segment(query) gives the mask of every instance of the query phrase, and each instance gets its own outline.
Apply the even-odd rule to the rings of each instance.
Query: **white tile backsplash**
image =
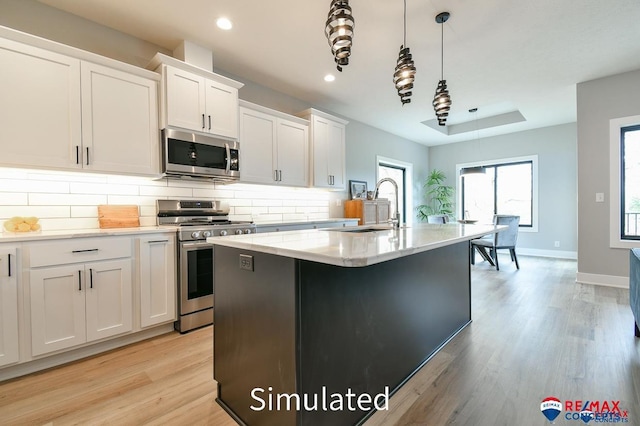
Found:
[[[163,179],[157,180],[136,176],[89,174],[81,172],[62,172],[22,169],[0,168],[0,223],[13,216],[38,216],[43,230],[65,230],[98,228],[97,208],[99,204],[121,205],[126,204],[140,206],[140,225],[145,226],[156,225],[156,200],[174,198],[214,199],[226,202],[230,209],[231,220],[252,220],[256,222],[270,222],[288,220],[312,220],[329,218],[331,192],[319,189],[243,184],[239,183],[229,184]]]

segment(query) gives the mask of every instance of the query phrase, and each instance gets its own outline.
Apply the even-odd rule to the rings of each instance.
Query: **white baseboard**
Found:
[[[38,359],[10,366],[0,369],[0,382],[71,362],[110,350],[174,331],[174,327],[173,322],[151,328],[94,344],[90,344],[86,346]]]
[[[516,254],[521,255],[543,257],[577,260],[577,252],[573,251],[549,250],[536,249],[526,248],[522,248],[516,247]]]
[[[588,284],[612,287],[629,289],[629,277],[616,276],[596,274],[591,274],[587,273],[577,272],[576,277],[576,283]]]

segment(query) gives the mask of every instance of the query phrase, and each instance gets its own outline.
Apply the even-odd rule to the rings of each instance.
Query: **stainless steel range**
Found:
[[[213,245],[206,242],[206,237],[256,233],[256,225],[250,222],[239,222],[229,221],[229,208],[222,208],[220,201],[196,200],[157,200],[157,222],[159,226],[167,225],[179,227],[177,234],[178,240],[177,258],[178,262],[178,308],[179,316],[174,328],[182,333],[213,323],[214,290]]]

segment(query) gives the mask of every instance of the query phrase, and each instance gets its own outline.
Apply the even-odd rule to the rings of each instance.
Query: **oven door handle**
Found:
[[[230,148],[229,144],[227,143],[225,143],[226,157],[226,168],[225,170],[226,174],[230,174],[231,161]]]
[[[203,247],[208,246],[212,247],[214,245],[213,244],[206,242],[184,242],[180,245],[184,248],[188,248]]]

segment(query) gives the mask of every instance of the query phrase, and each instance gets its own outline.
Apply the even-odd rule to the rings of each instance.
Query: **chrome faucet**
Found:
[[[383,178],[378,181],[376,185],[375,194],[374,199],[378,199],[378,194],[379,188],[383,182],[387,182],[391,183],[395,190],[395,218],[389,220],[396,228],[400,228],[401,216],[399,212],[398,193],[398,186],[396,182],[392,179],[387,177],[388,178]]]

